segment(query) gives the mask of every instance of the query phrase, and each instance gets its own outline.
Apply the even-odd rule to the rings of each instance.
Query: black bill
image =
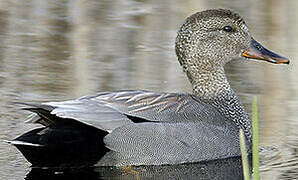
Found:
[[[253,59],[266,61],[277,64],[289,64],[290,60],[277,54],[265,48],[259,43],[252,38],[251,40],[250,47],[249,49],[242,52],[242,56],[248,58]]]

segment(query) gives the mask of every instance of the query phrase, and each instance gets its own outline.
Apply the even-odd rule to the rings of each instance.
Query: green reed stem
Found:
[[[248,158],[247,154],[246,143],[245,137],[244,133],[242,129],[241,128],[239,132],[240,146],[242,160],[242,164],[243,170],[244,180],[250,180],[250,174]]]
[[[252,146],[253,170],[253,179],[255,180],[259,180],[259,130],[258,113],[258,106],[257,97],[254,97],[252,108],[252,139]]]

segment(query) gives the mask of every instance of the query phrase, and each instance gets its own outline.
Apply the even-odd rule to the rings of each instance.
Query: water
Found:
[[[265,147],[261,154],[261,179],[288,179],[295,178],[298,174],[298,161],[297,157],[298,135],[296,128],[298,124],[298,97],[297,64],[298,32],[297,13],[298,2],[294,0],[284,1],[273,0],[260,2],[256,0],[247,1],[193,0],[184,1],[160,0],[153,1],[141,0],[137,1],[129,0],[98,1],[94,0],[78,1],[39,1],[35,0],[17,1],[10,1],[0,1],[0,140],[11,139],[35,127],[29,124],[24,124],[24,119],[27,113],[18,110],[11,102],[62,100],[70,99],[100,91],[122,89],[142,89],[173,92],[190,92],[190,86],[177,61],[174,51],[174,43],[177,30],[186,17],[195,12],[211,8],[221,7],[234,9],[244,17],[254,37],[265,46],[291,59],[291,64],[278,66],[272,64],[249,61],[233,61],[226,66],[228,77],[234,90],[238,93],[242,101],[249,112],[253,96],[258,96],[260,111],[260,146]],[[31,179],[44,177],[63,178],[77,178],[87,176],[97,179],[105,177],[109,179],[127,179],[132,178],[132,174],[126,173],[118,169],[96,169],[80,172],[72,172],[65,176],[59,172],[52,173],[31,169],[29,164],[15,148],[0,141],[0,179]],[[228,162],[215,162],[208,166],[204,164],[175,167],[165,167],[146,169],[138,169],[143,177],[165,179],[172,177],[184,179],[212,178],[209,175],[215,172],[224,172],[228,169],[222,169]],[[225,174],[218,173],[216,177],[231,177],[239,175],[240,162],[235,160],[234,166],[239,171]]]

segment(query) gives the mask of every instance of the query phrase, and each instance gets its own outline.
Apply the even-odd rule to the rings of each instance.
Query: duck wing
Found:
[[[31,115],[27,121],[33,123],[40,123],[46,126],[52,123],[46,117],[40,116],[40,111],[49,111],[51,115],[56,115],[57,117],[75,120],[85,124],[90,125],[103,130],[110,131],[118,127],[128,124],[139,122],[168,122],[172,123],[183,122],[195,122],[201,120],[207,120],[211,123],[220,124],[224,119],[222,115],[220,115],[216,108],[204,101],[198,101],[189,94],[169,93],[145,91],[137,91],[130,90],[126,91],[119,91],[101,92],[94,96],[87,96],[73,100],[58,102],[48,102],[40,104],[25,104],[33,107],[31,108],[24,108],[38,114],[36,115]]]

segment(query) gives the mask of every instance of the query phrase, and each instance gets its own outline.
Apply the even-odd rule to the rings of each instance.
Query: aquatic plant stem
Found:
[[[240,146],[242,162],[242,166],[243,170],[244,180],[250,180],[250,174],[248,158],[247,153],[245,137],[244,133],[242,129],[240,129],[239,132]]]
[[[258,108],[257,97],[254,97],[252,108],[252,132],[253,136],[252,145],[253,146],[252,148],[253,168],[253,179],[255,180],[259,180],[259,130],[258,113]]]

